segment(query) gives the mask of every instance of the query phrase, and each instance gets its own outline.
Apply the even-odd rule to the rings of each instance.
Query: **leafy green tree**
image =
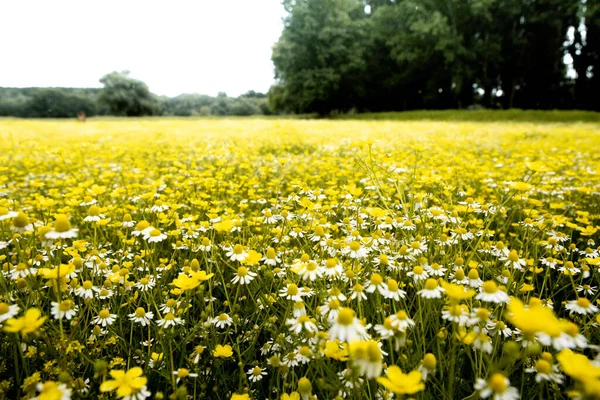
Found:
[[[298,112],[315,112],[324,114],[334,109],[346,111],[353,107],[365,95],[365,90],[363,77],[365,72],[365,49],[363,45],[366,34],[366,22],[362,0],[285,0],[284,5],[289,14],[284,22],[284,30],[278,42],[274,47],[272,57],[276,70],[276,78],[285,89],[285,96],[280,96],[276,103],[287,111]]]
[[[37,90],[27,103],[25,104],[26,116],[36,118],[73,118],[77,116],[78,112],[83,111],[86,115],[91,116],[96,114],[96,105],[90,100],[79,96],[66,94],[62,90],[50,88],[46,89],[42,88]]]
[[[102,77],[100,81],[104,86],[99,95],[99,101],[108,107],[110,114],[118,116],[136,116],[157,115],[159,112],[159,103],[157,99],[149,90],[147,85],[141,81],[129,77],[129,72],[126,71],[122,72],[112,72]]]

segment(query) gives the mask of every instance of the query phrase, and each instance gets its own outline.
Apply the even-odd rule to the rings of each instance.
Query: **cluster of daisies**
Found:
[[[0,140],[9,138],[8,128],[21,133],[22,142],[0,141],[0,354],[0,397],[42,399],[98,398],[157,399],[215,398],[220,399],[415,398],[600,398],[600,317],[598,295],[600,256],[600,173],[592,150],[600,134],[595,126],[531,125],[524,124],[372,123],[312,121],[211,121],[101,121],[84,124],[66,124],[51,143],[44,136],[53,126],[37,121],[32,129],[8,122],[0,128]]]

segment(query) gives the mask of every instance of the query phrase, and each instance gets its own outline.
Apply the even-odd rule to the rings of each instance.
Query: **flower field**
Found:
[[[160,119],[108,120],[84,122],[0,120],[0,398],[73,399],[83,398],[166,399],[433,399],[600,398],[600,319],[598,295],[600,272],[600,125],[592,123],[381,121],[327,121],[280,119]]]

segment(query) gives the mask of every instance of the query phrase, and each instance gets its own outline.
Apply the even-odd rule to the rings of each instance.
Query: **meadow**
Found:
[[[85,121],[0,119],[0,398],[199,399],[435,399],[600,398],[600,321],[598,293],[600,268],[600,123],[592,121],[544,122],[543,117],[528,121],[216,119],[92,119]]]

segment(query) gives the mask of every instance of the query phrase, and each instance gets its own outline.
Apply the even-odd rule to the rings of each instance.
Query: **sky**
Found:
[[[280,0],[168,0],[161,1],[115,0],[54,0],[0,0],[0,87],[102,87],[98,80],[108,72],[129,70],[131,77],[144,81],[154,94],[172,96],[184,93],[197,93],[213,95],[223,91],[232,96],[237,96],[251,90],[266,92],[273,82],[274,74],[271,58],[271,48],[282,32],[284,11]]]

